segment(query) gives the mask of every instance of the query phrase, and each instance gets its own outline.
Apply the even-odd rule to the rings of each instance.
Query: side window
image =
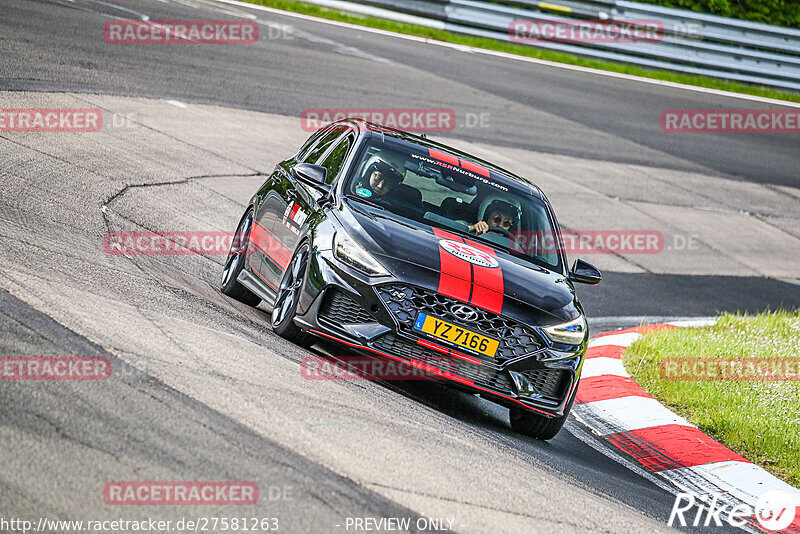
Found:
[[[319,164],[327,169],[326,179],[326,183],[331,184],[339,173],[349,151],[353,144],[355,138],[354,135],[347,135],[344,139],[339,142],[337,146],[335,146],[322,163]]]
[[[327,150],[347,129],[345,126],[337,126],[332,130],[324,134],[313,147],[305,156],[302,161],[306,163],[318,164],[318,160]]]
[[[328,125],[328,126],[318,130],[313,133],[304,143],[300,149],[297,153],[297,160],[302,161],[304,157],[313,144],[327,133],[330,132],[334,125]]]

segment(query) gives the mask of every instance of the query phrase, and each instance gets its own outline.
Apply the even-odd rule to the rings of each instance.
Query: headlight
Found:
[[[582,343],[587,331],[587,324],[583,314],[576,319],[562,324],[547,327],[543,327],[544,332],[553,342],[571,345],[578,345]]]
[[[338,230],[335,235],[333,241],[335,257],[344,263],[366,274],[373,276],[388,275],[388,271],[362,247],[354,241],[352,237],[343,230]]]

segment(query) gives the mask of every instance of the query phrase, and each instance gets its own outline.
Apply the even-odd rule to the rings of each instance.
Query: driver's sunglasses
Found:
[[[495,215],[495,216],[491,218],[491,221],[495,227],[501,227],[506,229],[510,228],[513,223],[512,219],[505,218],[499,215]]]

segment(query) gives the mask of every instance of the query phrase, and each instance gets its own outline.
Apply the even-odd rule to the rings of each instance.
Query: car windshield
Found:
[[[443,152],[386,137],[383,141],[372,140],[364,144],[343,186],[347,196],[382,208],[405,217],[462,234],[504,250],[550,269],[561,270],[561,263],[557,239],[548,209],[542,200],[525,191],[523,187],[516,188],[510,180],[497,180],[494,172],[474,162]]]

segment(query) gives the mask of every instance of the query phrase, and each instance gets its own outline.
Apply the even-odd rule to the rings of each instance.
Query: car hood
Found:
[[[398,279],[433,290],[469,304],[530,323],[546,325],[572,320],[580,314],[573,287],[564,275],[550,271],[479,241],[394,214],[386,210],[363,203],[344,199],[338,214],[340,220],[350,234]]]

